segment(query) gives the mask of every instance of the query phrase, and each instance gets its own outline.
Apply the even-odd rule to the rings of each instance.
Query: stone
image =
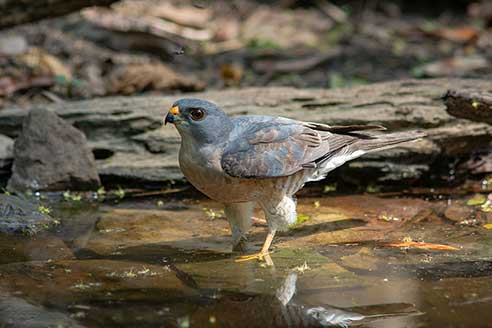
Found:
[[[85,327],[66,314],[56,311],[48,309],[42,306],[34,305],[18,297],[13,296],[6,292],[0,291],[0,326],[6,328],[29,328],[52,327],[60,327],[81,328]]]
[[[444,210],[444,215],[447,219],[457,223],[470,219],[474,218],[473,217],[474,212],[472,208],[467,206],[463,204],[453,203]]]
[[[107,300],[109,292],[119,295],[132,295],[133,290],[133,297],[138,297],[140,290],[144,300],[158,299],[167,293],[173,292],[177,297],[190,296],[197,294],[194,290],[186,286],[167,265],[153,264],[135,261],[124,261],[87,259],[83,260],[40,261],[20,262],[0,265],[0,288],[9,292],[21,291],[23,298],[33,303],[57,305],[91,302],[97,302]],[[146,294],[145,289],[149,290]]]
[[[2,33],[0,36],[0,54],[7,56],[13,56],[21,54],[28,50],[28,44],[26,40],[23,36],[19,35]]]
[[[354,254],[349,255],[341,257],[340,259],[344,266],[352,269],[372,271],[377,269],[381,264],[380,259],[374,254],[372,250],[366,247],[362,247],[361,249]]]
[[[21,134],[16,140],[14,146],[14,153],[13,174],[8,183],[8,190],[17,191],[30,191],[47,190],[51,191],[62,190],[96,190],[100,183],[93,154],[87,145],[84,134],[59,117],[54,113],[45,109],[38,108],[33,110],[25,117]]]
[[[0,194],[0,233],[14,233],[33,234],[54,224],[58,221],[46,214],[41,213],[39,205],[31,202],[26,199],[11,195]]]
[[[207,219],[203,209],[195,207],[185,211],[126,209],[109,209],[103,212],[97,224],[88,241],[84,241],[84,249],[100,254],[111,254],[117,252],[129,254],[142,248],[147,248],[151,245],[159,245],[164,249],[160,251],[160,257],[165,256],[164,248],[169,247],[178,248],[184,252],[197,249],[220,253],[231,251],[230,231],[226,220],[214,219]],[[82,241],[75,239],[74,245],[81,245]]]

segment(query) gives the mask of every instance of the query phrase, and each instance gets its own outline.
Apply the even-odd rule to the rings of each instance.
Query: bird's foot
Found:
[[[242,256],[239,257],[235,259],[235,260],[236,263],[240,263],[249,261],[254,260],[264,261],[268,263],[269,262],[271,262],[270,253],[268,252],[262,253],[264,252],[259,252],[259,253]]]

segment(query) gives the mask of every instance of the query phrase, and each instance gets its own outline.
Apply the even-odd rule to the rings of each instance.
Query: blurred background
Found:
[[[446,77],[450,76],[488,78],[492,77],[492,1],[431,1],[380,1],[374,0],[360,1],[290,0],[268,1],[239,0],[231,1],[112,0],[70,1],[0,1],[0,107],[29,107],[34,104],[51,103],[113,95],[133,95],[145,93],[169,94],[193,91],[268,85],[325,88],[331,88],[406,78]]]

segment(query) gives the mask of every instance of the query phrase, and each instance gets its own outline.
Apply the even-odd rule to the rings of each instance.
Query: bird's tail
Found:
[[[371,137],[372,138],[361,139],[354,144],[355,148],[356,148],[365,152],[370,152],[383,150],[392,148],[402,143],[418,140],[426,136],[425,133],[418,131],[411,131],[407,132],[400,132],[375,136]]]

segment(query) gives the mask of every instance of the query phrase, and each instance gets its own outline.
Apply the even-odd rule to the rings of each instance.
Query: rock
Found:
[[[350,268],[358,270],[364,270],[371,271],[376,270],[381,265],[380,260],[373,252],[372,250],[366,247],[362,247],[359,251],[354,254],[349,255],[341,257],[340,259],[344,266]]]
[[[66,314],[56,311],[50,310],[44,307],[34,305],[18,297],[15,297],[5,292],[0,291],[0,326],[4,328],[30,328],[53,327],[81,328],[85,327],[70,317]]]
[[[158,245],[162,248],[159,253],[160,258],[166,255],[166,251],[169,247],[178,248],[182,251],[189,251],[199,249],[214,252],[230,252],[231,248],[230,233],[226,220],[218,220],[207,219],[204,210],[196,207],[186,211],[115,209],[108,210],[100,217],[95,230],[86,241],[83,236],[81,240],[77,239],[72,243],[77,246],[84,244],[84,249],[95,253],[108,255],[117,252],[134,256],[143,248],[150,249]]]
[[[23,260],[29,261],[41,261],[64,260],[73,260],[76,258],[73,251],[69,248],[65,242],[59,238],[47,236],[35,236],[27,240],[22,240],[22,242],[17,241],[12,243],[12,248],[18,256],[23,258]]]
[[[93,155],[86,143],[85,135],[50,111],[38,108],[31,111],[24,121],[22,132],[15,142],[14,147],[14,155],[13,174],[8,184],[8,189],[16,191],[59,190],[84,190],[97,189],[100,183]]]
[[[421,141],[362,157],[328,175],[328,179],[361,184],[402,184],[428,180],[430,176],[440,177],[449,173],[449,165],[454,157],[469,158],[492,143],[492,126],[482,123],[458,119],[448,114],[441,99],[447,90],[471,88],[487,90],[491,87],[488,81],[465,79],[429,79],[380,83],[341,89],[301,89],[273,87],[234,89],[197,93],[186,96],[206,99],[216,102],[230,115],[259,114],[278,115],[306,121],[325,122],[331,124],[381,124],[387,127],[389,132],[414,129],[424,130],[429,137]],[[183,179],[178,163],[179,136],[173,127],[162,127],[162,121],[170,106],[179,96],[147,96],[143,97],[115,97],[52,105],[48,108],[84,132],[95,154],[100,175],[105,184],[162,186],[165,181]],[[0,112],[0,131],[13,138],[19,134],[22,120],[26,112],[15,109],[5,109]]]
[[[473,212],[474,212],[471,208],[461,204],[455,203],[453,203],[445,209],[444,214],[445,217],[450,220],[457,223],[473,218]]]
[[[197,293],[185,285],[168,266],[159,264],[158,265],[135,261],[96,260],[88,259],[85,260],[68,260],[47,262],[43,261],[20,262],[1,265],[0,270],[1,279],[0,288],[9,292],[18,291],[22,292],[23,298],[33,303],[55,305],[64,307],[68,304],[80,304],[97,302],[107,300],[109,295],[114,292],[117,298],[124,296],[144,301],[156,300],[172,293],[177,297],[191,297]]]
[[[20,54],[26,52],[28,48],[28,44],[26,40],[23,36],[19,35],[2,34],[0,37],[0,55],[12,56]]]
[[[17,196],[2,194],[0,194],[0,232],[5,233],[25,233],[32,234],[44,229],[48,226],[56,223],[56,220],[48,215],[40,213],[38,205],[30,202],[26,199],[21,198]]]

